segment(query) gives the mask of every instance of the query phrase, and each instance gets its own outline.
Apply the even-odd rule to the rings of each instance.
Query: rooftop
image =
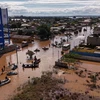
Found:
[[[11,37],[14,38],[25,39],[31,38],[31,36],[21,35],[15,35]]]

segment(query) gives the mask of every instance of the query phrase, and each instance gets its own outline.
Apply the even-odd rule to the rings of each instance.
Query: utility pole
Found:
[[[16,56],[17,62],[17,66],[18,67],[18,57],[17,46],[16,47]],[[17,67],[17,71],[19,73],[18,69]]]
[[[18,66],[18,57],[17,46],[16,47],[16,54],[17,64]]]

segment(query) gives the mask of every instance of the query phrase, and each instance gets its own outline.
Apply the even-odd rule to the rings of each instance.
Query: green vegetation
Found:
[[[18,30],[18,35],[22,35],[23,33],[23,31],[22,30]]]
[[[72,53],[68,53],[70,54],[65,54],[62,58],[61,60],[64,62],[66,62],[70,68],[70,65],[75,64],[75,63],[80,62],[76,59],[75,58],[80,56],[80,55]],[[73,66],[74,66],[75,65],[73,65]]]
[[[67,58],[73,58],[81,56],[80,55],[72,53],[68,53],[70,54],[66,54],[62,57]]]
[[[91,84],[87,84],[93,89],[97,88],[97,83],[99,75],[100,74],[96,73],[94,74],[89,76],[88,78],[90,78]]]
[[[60,91],[58,90],[61,89],[58,84],[59,83],[59,79],[54,79],[56,78],[52,77],[52,72],[46,72],[40,77],[42,78],[35,77],[37,78],[32,78],[30,82],[26,85],[23,87],[22,88],[23,91],[20,93],[19,93],[12,98],[11,100],[44,100],[45,97],[47,99],[45,100],[50,100],[48,99],[52,100],[52,96],[54,96],[52,93],[51,98],[49,95],[50,91],[54,91],[52,92],[56,91]],[[63,98],[61,94],[61,98],[58,94],[57,97],[55,93],[56,98],[59,98],[56,100],[69,100],[67,94],[66,97],[65,95],[66,99],[61,99]]]
[[[62,88],[63,82],[64,81],[60,78],[54,78],[52,74],[54,73],[51,72],[43,72],[42,76],[40,77],[42,78],[35,77],[37,78],[32,78],[28,83],[19,88],[19,93],[14,96],[15,97],[10,98],[10,100],[75,100],[73,99],[77,100],[81,100],[81,97],[86,98],[89,100],[89,96],[85,94],[86,95],[84,95],[80,93],[73,93],[71,92],[67,89]],[[96,100],[94,96],[93,100]]]
[[[75,48],[74,51],[83,52],[94,53],[95,49],[88,48],[84,47],[77,47],[79,48]]]
[[[12,22],[10,26],[10,28],[21,28],[21,22]]]
[[[50,27],[48,25],[44,24],[43,24],[37,28],[38,32],[38,36],[39,36],[41,40],[49,39],[50,35],[51,35],[50,31]]]

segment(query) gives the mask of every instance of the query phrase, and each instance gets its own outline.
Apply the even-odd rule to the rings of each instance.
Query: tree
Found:
[[[50,35],[51,35],[50,31],[50,27],[45,24],[42,25],[37,28],[38,32],[38,37],[39,35],[40,39],[45,40],[45,39],[49,39]]]
[[[21,22],[15,22],[11,23],[10,29],[11,28],[20,28],[21,26]]]
[[[15,23],[12,23],[10,26],[10,28],[16,28],[17,27]]]
[[[32,36],[33,34],[31,30],[27,30],[26,33],[27,36]]]
[[[61,29],[60,32],[64,33],[66,30],[67,29]]]
[[[30,50],[29,50],[25,53],[30,56],[30,59],[32,59],[32,57],[34,54],[34,52]]]
[[[16,24],[17,28],[21,28],[21,22],[17,22]]]
[[[18,35],[22,35],[23,31],[22,30],[18,30]]]

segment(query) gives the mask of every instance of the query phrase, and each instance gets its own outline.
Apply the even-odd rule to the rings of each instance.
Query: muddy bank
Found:
[[[85,94],[86,93],[91,96],[98,97],[100,97],[100,87],[99,89],[100,83],[100,78],[99,80],[100,74],[99,75],[100,69],[100,63],[89,62],[85,61],[80,61],[79,65],[74,65],[75,69],[73,69],[73,67],[69,69],[67,68],[65,68],[61,69],[63,68],[58,68],[58,71],[56,71],[57,75],[56,77],[62,78],[62,79],[66,80],[66,82],[63,86],[65,87],[63,88],[66,88],[73,92],[81,93]]]
[[[100,100],[100,98],[92,97],[94,96],[89,96],[86,94],[79,93],[73,92],[69,92],[71,91],[66,88],[63,88],[63,85],[67,82],[65,81],[64,81],[61,79],[53,77],[54,73],[53,75],[52,72],[45,72],[47,73],[42,73],[44,74],[40,77],[42,78],[33,78],[30,80],[29,81],[25,86],[24,84],[21,88],[20,86],[20,90],[21,92],[16,95],[12,98],[8,99],[11,100],[33,100],[34,97],[34,100],[91,100],[89,99],[94,100]]]

